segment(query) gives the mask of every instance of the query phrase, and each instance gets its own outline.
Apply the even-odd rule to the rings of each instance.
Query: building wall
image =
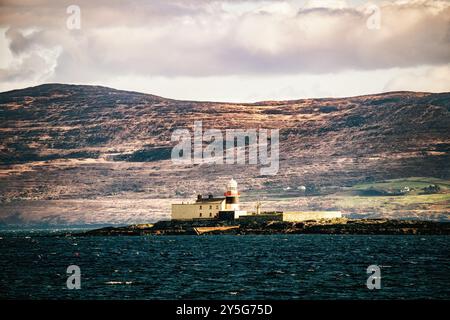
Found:
[[[225,201],[220,202],[209,202],[186,204],[172,204],[172,209],[171,220],[181,220],[204,219],[208,219],[215,218],[219,211],[224,210],[225,206]]]
[[[320,211],[316,212],[312,211],[309,212],[306,211],[302,212],[286,212],[282,213],[283,221],[294,222],[304,221],[309,220],[332,219],[337,218],[341,218],[343,214],[339,211]]]
[[[247,215],[247,211],[241,210],[234,210],[234,217],[235,219],[239,219],[239,218]]]

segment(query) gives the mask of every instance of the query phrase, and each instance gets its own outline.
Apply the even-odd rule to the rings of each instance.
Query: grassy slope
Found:
[[[418,194],[422,188],[426,187],[432,184],[438,185],[441,189],[441,191],[446,192],[450,191],[450,181],[440,179],[436,178],[422,177],[413,177],[409,178],[401,179],[396,179],[383,181],[370,183],[358,184],[349,189],[354,190],[361,190],[365,189],[372,188],[383,190],[387,190],[398,189],[404,187],[408,187],[411,189],[416,189],[409,193],[411,194],[413,193]]]
[[[340,210],[352,217],[361,217],[410,218],[425,219],[450,220],[450,181],[435,178],[417,177],[389,180],[370,183],[358,184],[352,187],[342,189],[342,190],[332,194],[322,196],[302,197],[294,198],[290,196],[288,197],[273,198],[266,203],[272,207],[277,207],[286,211],[286,206],[293,202],[297,204],[296,210]],[[392,196],[364,196],[358,195],[358,191],[370,189],[389,191],[397,190],[405,187],[410,187],[410,192],[404,195]],[[437,185],[441,188],[440,193],[432,194],[423,194],[423,188],[432,184]],[[295,209],[290,206],[289,210]]]
[[[415,177],[404,179],[397,179],[378,182],[373,183],[359,184],[335,196],[335,205],[345,211],[356,214],[374,213],[393,217],[400,212],[406,216],[418,218],[425,218],[438,217],[445,220],[450,219],[450,181],[433,178]],[[357,196],[354,192],[360,190],[366,190],[370,188],[378,190],[387,191],[397,190],[405,187],[409,187],[411,191],[404,195],[394,196]],[[439,193],[433,194],[423,194],[423,188],[431,184],[438,185],[441,189]]]

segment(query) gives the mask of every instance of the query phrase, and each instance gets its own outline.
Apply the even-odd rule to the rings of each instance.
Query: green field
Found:
[[[377,189],[378,190],[389,191],[406,187],[408,187],[412,190],[407,194],[420,194],[422,191],[422,189],[430,185],[435,185],[439,186],[442,192],[450,192],[450,181],[436,178],[420,177],[410,177],[412,178],[398,179],[388,180],[377,182],[370,183],[358,184],[350,188],[351,191],[364,190],[371,188]]]
[[[336,193],[324,195],[306,196],[301,195],[294,197],[290,194],[285,197],[276,197],[269,199],[264,204],[265,207],[269,206],[283,211],[292,210],[313,210],[317,211],[324,210],[338,210],[353,217],[364,216],[387,218],[410,218],[423,219],[450,220],[450,181],[435,178],[415,177],[410,178],[389,180],[370,183],[358,184],[351,187],[340,188]],[[423,189],[431,185],[438,186],[438,192],[434,193],[426,193]],[[363,195],[367,191],[373,192],[376,191],[375,195]],[[400,195],[397,195],[398,190],[409,190]]]

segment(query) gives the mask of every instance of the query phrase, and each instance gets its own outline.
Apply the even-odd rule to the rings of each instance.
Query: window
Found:
[[[212,205],[210,205],[209,207],[210,211],[212,209]]]
[[[219,209],[219,207],[220,206],[216,205],[216,209]]]
[[[210,212],[209,216],[212,217],[212,213]]]
[[[202,206],[200,205],[199,209],[202,209]]]
[[[202,217],[202,213],[200,211],[199,216],[200,217]]]

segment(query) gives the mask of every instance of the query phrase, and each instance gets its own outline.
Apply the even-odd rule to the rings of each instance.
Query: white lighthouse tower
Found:
[[[225,210],[230,211],[239,211],[239,198],[240,194],[237,190],[237,183],[233,178],[228,182],[227,187],[227,189],[225,193],[226,201]]]
[[[241,216],[247,215],[247,212],[245,211],[240,210],[239,199],[240,195],[237,188],[237,182],[233,178],[228,182],[226,191],[224,195],[225,197],[225,212],[231,213],[231,214],[234,219],[238,219]]]

